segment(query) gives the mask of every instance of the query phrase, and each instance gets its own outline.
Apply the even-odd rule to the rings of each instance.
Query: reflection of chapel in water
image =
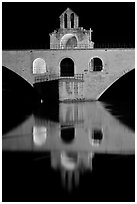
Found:
[[[124,152],[127,150],[132,151],[133,145],[134,140],[131,140],[132,134],[127,128],[127,130],[112,116],[105,110],[101,104],[96,102],[97,103],[90,103],[86,104],[86,108],[83,103],[61,103],[59,110],[59,123],[52,123],[51,125],[53,130],[51,130],[49,125],[46,121],[35,118],[36,126],[33,127],[33,142],[37,149],[42,149],[46,147],[46,150],[51,152],[51,167],[56,170],[60,170],[61,174],[62,182],[63,186],[70,190],[74,187],[78,185],[80,181],[80,177],[84,172],[88,171],[92,171],[92,159],[94,158],[94,154],[102,152],[111,152],[116,154]],[[114,131],[116,126],[118,132]]]
[[[66,151],[58,152],[55,151],[51,152],[51,164],[52,168],[57,169],[55,170],[60,169],[61,173],[63,187],[67,187],[68,190],[72,190],[73,186],[79,186],[80,174],[83,173],[88,170],[92,171],[92,161],[93,155],[92,153],[84,152],[70,152],[72,151],[64,152]]]

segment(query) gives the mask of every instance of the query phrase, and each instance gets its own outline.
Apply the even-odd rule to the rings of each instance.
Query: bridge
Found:
[[[65,11],[64,11],[60,17],[60,29],[50,34],[50,49],[42,50],[8,50],[2,51],[2,65],[8,69],[14,72],[25,80],[41,94],[41,98],[45,100],[47,96],[47,93],[51,93],[50,96],[52,98],[57,97],[59,101],[72,100],[98,100],[105,91],[114,83],[121,77],[135,68],[135,50],[132,48],[94,48],[94,42],[92,42],[92,30],[86,30],[79,26],[79,17],[69,8]]]
[[[70,100],[98,100],[101,95],[115,82],[121,77],[130,71],[135,68],[135,49],[86,49],[82,50],[78,49],[69,49],[63,50],[57,49],[59,50],[30,50],[2,51],[2,65],[8,69],[14,72],[28,82],[31,86],[35,87],[35,85],[39,84],[47,83],[50,81],[58,80],[57,86],[59,93],[59,101]],[[69,66],[70,73],[64,72],[62,71],[63,67]],[[35,71],[38,66],[39,70],[41,66],[41,73]],[[66,65],[62,63],[65,58],[67,60]],[[46,92],[42,94],[46,96]],[[95,61],[97,64],[96,66]]]

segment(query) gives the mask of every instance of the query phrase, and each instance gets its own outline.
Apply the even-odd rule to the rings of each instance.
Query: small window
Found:
[[[46,73],[46,63],[42,58],[38,58],[34,60],[33,63],[33,74],[41,74]]]
[[[103,64],[101,59],[99,58],[95,58],[91,59],[89,66],[90,67],[90,71],[102,71],[103,67]]]

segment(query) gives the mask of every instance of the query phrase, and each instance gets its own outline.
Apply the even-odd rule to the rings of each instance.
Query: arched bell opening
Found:
[[[74,28],[74,13],[72,13],[70,17],[71,24],[71,28]]]
[[[67,14],[65,12],[64,17],[64,28],[67,28]]]

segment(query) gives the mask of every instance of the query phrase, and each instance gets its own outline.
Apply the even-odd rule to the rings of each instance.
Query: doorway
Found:
[[[74,63],[72,59],[68,58],[64,58],[61,62],[60,65],[60,76],[63,77],[74,77]]]

